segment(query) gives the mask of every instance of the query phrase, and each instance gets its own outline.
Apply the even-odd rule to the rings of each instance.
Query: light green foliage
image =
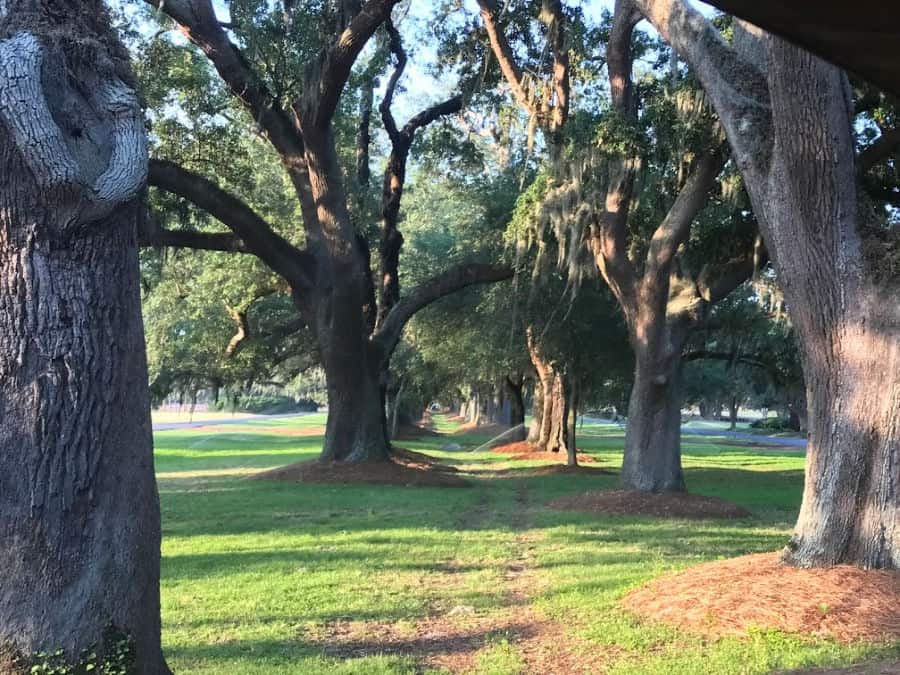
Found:
[[[216,434],[200,430],[158,433],[156,443],[164,528],[162,587],[164,648],[171,667],[180,674],[248,675],[345,673],[397,675],[418,672],[414,657],[379,655],[377,647],[344,658],[334,655],[353,646],[328,628],[347,620],[369,623],[375,634],[385,636],[383,625],[415,627],[415,621],[465,606],[480,615],[511,606],[503,570],[519,552],[520,536],[528,536],[535,577],[528,602],[538,615],[559,622],[558,641],[579,637],[587,648],[607,654],[606,666],[615,673],[763,674],[779,669],[848,664],[859,660],[900,657],[900,646],[841,645],[825,639],[793,637],[773,632],[755,632],[746,638],[709,641],[637,621],[618,607],[618,600],[630,589],[661,574],[709,560],[777,549],[787,541],[801,497],[803,454],[797,452],[757,451],[716,444],[715,439],[687,438],[684,444],[686,478],[693,493],[728,498],[754,513],[743,521],[694,521],[598,516],[549,510],[546,503],[559,496],[615,486],[615,476],[531,476],[492,473],[494,469],[510,468],[504,457],[489,453],[442,452],[443,437],[404,442],[405,446],[488,472],[474,477],[472,489],[292,484],[246,481],[248,472],[317,456],[322,437],[275,434],[274,429],[298,430],[324,424],[323,414],[287,420],[252,422]],[[516,673],[522,661],[514,635],[488,635],[471,674]],[[621,461],[622,433],[615,428],[588,425],[579,432],[579,445],[611,469]],[[453,436],[467,450],[484,441],[480,436]],[[439,416],[437,428],[450,433],[455,427]]]

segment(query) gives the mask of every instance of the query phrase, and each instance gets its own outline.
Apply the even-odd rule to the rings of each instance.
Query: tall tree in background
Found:
[[[16,652],[27,662],[35,652],[65,650],[67,661],[76,662],[84,649],[105,650],[112,628],[132,641],[130,672],[152,675],[168,672],[160,651],[159,565],[160,517],[153,465],[146,364],[140,306],[136,226],[147,173],[146,137],[127,54],[110,30],[110,18],[101,1],[8,0],[0,6],[0,421],[0,670],[15,669],[3,659]]]
[[[743,214],[741,189],[724,170],[727,158],[718,124],[701,95],[677,69],[648,81],[639,92],[633,81],[634,57],[648,51],[647,39],[638,40],[634,30],[641,16],[629,0],[618,0],[607,32],[605,84],[609,92],[609,106],[598,103],[592,114],[569,114],[569,88],[556,85],[568,59],[556,55],[567,43],[558,39],[566,18],[564,8],[549,2],[541,16],[555,17],[545,36],[555,59],[549,84],[531,90],[559,92],[536,100],[525,87],[532,79],[525,76],[500,24],[498,13],[485,0],[479,5],[492,50],[514,98],[533,119],[548,120],[544,134],[550,147],[548,165],[531,216],[538,241],[546,230],[556,238],[575,284],[586,265],[593,265],[611,289],[623,313],[635,355],[635,372],[629,407],[621,483],[626,488],[648,491],[684,491],[680,449],[682,352],[690,334],[705,321],[709,309],[748,278],[761,257],[755,245],[755,224]],[[722,192],[730,192],[732,197],[710,199]]]
[[[807,387],[809,431],[804,497],[798,522],[784,559],[797,566],[827,566],[843,562],[878,568],[900,568],[900,380],[900,266],[896,262],[900,244],[896,225],[886,222],[883,210],[867,208],[858,173],[872,169],[872,155],[891,156],[884,148],[896,147],[897,134],[884,132],[859,158],[855,156],[853,103],[846,76],[839,69],[748,24],[737,24],[733,46],[725,42],[709,21],[682,0],[635,0],[636,5],[695,71],[722,120],[778,274],[798,337]]]
[[[204,177],[165,160],[151,162],[150,184],[183,197],[214,216],[232,231],[214,237],[158,231],[150,235],[151,242],[223,250],[248,250],[288,283],[295,305],[316,339],[328,386],[329,412],[322,459],[344,461],[383,461],[389,458],[383,394],[386,365],[408,319],[426,304],[466,286],[509,278],[511,269],[476,263],[462,264],[429,279],[400,299],[396,284],[396,262],[402,240],[389,230],[395,212],[385,213],[380,279],[373,281],[368,244],[354,224],[335,143],[333,122],[344,89],[362,49],[381,26],[389,23],[395,0],[369,0],[361,6],[343,5],[340,12],[298,2],[277,11],[260,2],[245,25],[239,21],[231,29],[254,32],[253,16],[278,26],[283,42],[268,46],[277,50],[285,43],[301,53],[293,88],[274,88],[265,52],[257,71],[253,59],[231,40],[209,0],[147,0],[173,20],[184,35],[206,55],[226,85],[252,117],[277,154],[293,186],[302,214],[305,247],[294,246],[249,206]],[[399,203],[403,165],[415,130],[460,105],[453,100],[444,107],[429,108],[391,135],[397,163],[390,163],[388,209]],[[400,61],[389,95],[401,73],[405,56],[398,41],[392,40],[392,50]]]

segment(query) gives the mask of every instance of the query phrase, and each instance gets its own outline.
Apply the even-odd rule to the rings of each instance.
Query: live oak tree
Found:
[[[722,120],[777,272],[798,338],[807,387],[809,426],[805,488],[799,520],[783,559],[797,566],[825,566],[847,562],[865,567],[896,568],[900,565],[900,380],[900,274],[897,267],[897,228],[886,221],[883,210],[870,207],[859,176],[871,169],[873,153],[886,160],[885,146],[896,147],[896,136],[886,132],[859,156],[855,154],[853,101],[845,74],[798,48],[746,24],[737,24],[734,43],[728,45],[706,19],[682,0],[635,0],[635,4],[693,69]]]
[[[709,308],[747,279],[763,256],[755,245],[755,225],[741,203],[741,188],[725,168],[728,158],[717,122],[703,97],[677,67],[664,74],[648,77],[638,89],[633,81],[634,58],[651,50],[646,38],[634,32],[641,16],[628,0],[619,1],[604,31],[606,76],[609,104],[571,113],[565,44],[566,11],[550,2],[542,6],[542,17],[554,17],[546,35],[553,61],[549,81],[539,88],[526,77],[502,28],[498,11],[486,0],[479,5],[492,50],[513,96],[531,117],[545,121],[544,136],[548,145],[548,166],[534,202],[529,237],[539,241],[549,232],[559,243],[563,261],[576,284],[586,266],[594,266],[613,292],[623,313],[635,355],[635,372],[630,402],[621,483],[626,488],[650,491],[685,490],[680,449],[682,351],[690,334],[705,321]],[[546,92],[536,102],[529,91]],[[719,245],[709,248],[709,240],[719,238]],[[722,194],[708,207],[714,193]]]
[[[160,516],[153,466],[146,365],[140,307],[137,244],[137,221],[147,174],[146,134],[126,51],[111,31],[109,15],[100,1],[6,0],[0,8],[0,421],[0,670],[16,672],[9,659],[17,654],[24,669],[37,652],[64,650],[67,662],[78,663],[84,650],[102,653],[119,638],[131,640],[132,672],[151,675],[168,672],[160,650],[159,566]]]
[[[246,203],[205,177],[165,159],[151,161],[150,184],[189,200],[227,226],[231,232],[202,235],[159,229],[148,238],[152,243],[251,252],[288,284],[297,311],[316,339],[320,361],[327,376],[329,412],[322,460],[379,461],[390,457],[384,414],[384,377],[389,359],[409,318],[428,303],[466,286],[509,278],[510,269],[478,263],[461,264],[426,281],[402,297],[398,294],[396,265],[402,239],[396,231],[396,216],[410,144],[417,130],[443,115],[459,109],[458,98],[430,107],[399,128],[390,113],[390,101],[406,57],[389,20],[396,0],[370,0],[359,7],[347,2],[339,8],[300,3],[273,9],[265,3],[240,3],[228,28],[218,20],[211,0],[147,0],[169,17],[188,40],[203,52],[236,99],[247,110],[274,151],[291,182],[301,215],[305,246],[294,245]],[[373,278],[370,248],[355,224],[336,147],[333,122],[355,63],[365,46],[383,25],[390,34],[390,49],[398,61],[381,113],[393,147],[385,183],[377,277]],[[254,32],[274,27],[281,40],[254,42]],[[252,51],[241,50],[241,42],[255,45]]]

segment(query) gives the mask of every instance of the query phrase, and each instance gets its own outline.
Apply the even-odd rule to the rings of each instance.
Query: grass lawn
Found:
[[[511,467],[504,457],[489,453],[443,452],[440,448],[451,440],[471,449],[488,439],[481,436],[428,437],[399,445],[439,456],[472,472],[473,489],[376,486],[300,485],[243,480],[248,473],[316,456],[322,441],[314,429],[324,424],[324,414],[299,418],[249,422],[209,431],[201,429],[156,433],[156,456],[163,517],[162,603],[164,648],[175,673],[254,675],[270,674],[469,672],[495,675],[530,672],[526,623],[553,629],[553,640],[570,642],[574,651],[590,655],[599,670],[615,673],[752,673],[900,658],[900,645],[842,646],[831,641],[760,631],[742,639],[704,640],[658,626],[639,623],[616,605],[625,592],[656,576],[708,560],[777,549],[786,542],[800,502],[803,456],[795,451],[754,451],[694,438],[683,447],[690,491],[727,498],[751,510],[753,517],[743,521],[687,521],[597,516],[549,510],[545,504],[555,497],[615,485],[615,476],[524,476],[497,470]],[[621,462],[622,432],[588,425],[579,430],[579,445],[611,469]],[[427,658],[431,649],[449,654],[444,662]],[[454,425],[438,417],[439,429],[450,433]],[[447,628],[452,627],[457,641],[448,643]]]

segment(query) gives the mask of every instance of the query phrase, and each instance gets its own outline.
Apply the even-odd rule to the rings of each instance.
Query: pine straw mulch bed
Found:
[[[831,638],[846,644],[858,641],[878,642],[900,640],[900,571],[865,570],[845,565],[824,569],[798,569],[782,564],[779,553],[764,553],[702,564],[679,573],[657,579],[625,597],[622,606],[643,618],[661,622],[712,638],[730,635],[744,635],[753,627]]]
[[[638,515],[662,518],[721,519],[740,519],[751,515],[748,511],[737,505],[722,499],[686,493],[654,493],[626,490],[608,490],[591,492],[556,499],[548,504],[551,508],[564,511],[576,511],[612,515]]]
[[[537,460],[559,462],[567,462],[567,454],[562,452],[543,452],[536,450],[536,446],[526,441],[521,441],[497,446],[492,448],[491,452],[508,455],[510,460],[530,461]],[[576,452],[576,458],[577,462],[587,464],[597,462],[596,458],[580,452]]]
[[[350,483],[383,484],[410,486],[453,487],[471,487],[471,483],[457,475],[457,470],[453,467],[441,464],[427,455],[395,447],[391,462],[362,462],[358,463],[324,462],[315,459],[303,461],[251,475],[247,480],[267,480],[302,483]]]

